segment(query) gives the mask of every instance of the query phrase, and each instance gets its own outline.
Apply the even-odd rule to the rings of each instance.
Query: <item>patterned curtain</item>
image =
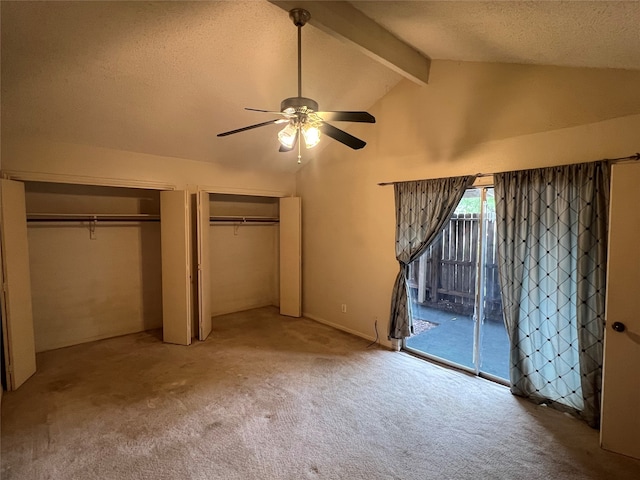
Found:
[[[401,267],[395,282],[391,305],[389,339],[402,339],[411,335],[412,329],[407,283],[410,263],[421,255],[437,237],[460,201],[465,191],[475,181],[475,175],[450,178],[395,183],[396,229],[396,256]]]
[[[511,343],[510,362],[511,391],[515,394],[562,409],[579,413],[591,426],[597,427],[599,422],[604,326],[608,210],[609,196],[609,166],[607,162],[595,162],[585,164],[494,174],[495,185],[499,268],[505,322]]]

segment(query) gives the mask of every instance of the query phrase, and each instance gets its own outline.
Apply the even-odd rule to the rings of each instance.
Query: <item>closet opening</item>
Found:
[[[200,341],[207,338],[215,324],[215,317],[241,311],[270,306],[279,307],[281,315],[301,317],[301,206],[299,197],[277,197],[243,194],[214,193],[200,190],[196,197],[196,229],[195,250],[197,254],[197,276],[198,334]]]
[[[272,197],[210,193],[209,244],[211,279],[210,293],[211,299],[211,315],[216,316],[266,306],[279,306],[279,198]]]
[[[40,352],[91,341],[148,330],[160,330],[163,325],[162,292],[162,266],[160,232],[160,192],[155,190],[26,181],[25,195],[34,334],[36,352]]]

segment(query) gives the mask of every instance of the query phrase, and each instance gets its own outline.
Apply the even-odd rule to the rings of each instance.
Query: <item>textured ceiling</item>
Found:
[[[398,37],[433,59],[440,59],[481,62],[498,62],[579,67],[616,68],[640,70],[640,1],[537,1],[362,1],[352,2],[354,6]]]
[[[293,171],[298,167],[295,153],[279,154],[275,125],[223,138],[215,137],[216,133],[276,118],[269,114],[244,111],[243,107],[278,110],[282,99],[297,95],[296,31],[286,12],[266,1],[224,2],[2,2],[2,134],[38,135],[62,141],[232,165],[236,167]],[[595,67],[640,69],[640,2],[352,2],[356,8],[431,58],[476,61],[508,62]],[[316,99],[323,110],[367,110],[401,79],[400,75],[310,24],[303,29],[303,95]],[[313,161],[328,143],[304,152],[304,162]]]

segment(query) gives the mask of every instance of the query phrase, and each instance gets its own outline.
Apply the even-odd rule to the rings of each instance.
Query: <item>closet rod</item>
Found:
[[[122,222],[160,221],[160,216],[152,214],[64,214],[42,213],[27,214],[27,222],[77,222],[79,221]]]
[[[249,216],[210,216],[210,223],[233,223],[252,224],[279,223],[279,218],[275,217]]]

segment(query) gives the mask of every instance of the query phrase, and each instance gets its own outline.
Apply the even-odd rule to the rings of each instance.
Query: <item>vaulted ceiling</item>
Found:
[[[215,1],[205,2],[1,2],[2,39],[2,135],[33,135],[68,142],[232,165],[241,168],[296,171],[296,152],[278,153],[277,124],[223,138],[216,137],[216,133],[276,118],[270,114],[247,111],[243,107],[278,110],[282,99],[297,95],[297,34],[286,10],[299,4],[311,11],[312,21],[302,29],[303,61],[302,95],[318,100],[321,110],[366,110],[405,77],[421,83],[415,72],[427,71],[430,59],[531,64],[640,70],[640,2],[566,1],[522,2],[395,1],[321,2]],[[316,158],[328,142],[304,153],[305,162]]]

